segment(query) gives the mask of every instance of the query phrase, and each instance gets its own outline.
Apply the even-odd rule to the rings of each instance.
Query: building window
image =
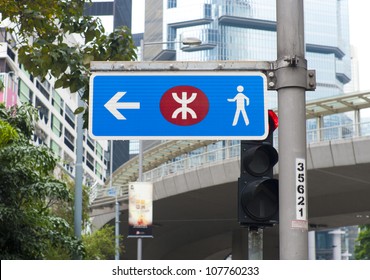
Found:
[[[102,173],[102,168],[100,164],[96,162],[95,165],[95,174],[101,179],[103,178]]]
[[[9,57],[10,58],[14,61],[15,61],[15,56],[16,56],[13,50],[11,50],[8,46],[7,50],[7,54]]]
[[[64,102],[60,95],[54,90],[53,89],[53,94],[52,103],[53,107],[61,114],[59,115],[63,115],[63,112]]]
[[[67,123],[69,123],[72,128],[75,128],[75,116],[73,112],[69,107],[70,106],[66,105],[65,110],[65,121],[66,119]]]
[[[212,16],[211,11],[212,13],[212,5],[210,4],[204,4],[204,17],[207,18],[211,18]]]
[[[51,125],[53,133],[57,136],[60,137],[62,134],[62,124],[53,114],[51,120]]]
[[[37,96],[35,102],[35,107],[38,108],[40,121],[44,121],[45,124],[48,124],[49,118],[49,110],[46,105],[45,106]]]
[[[90,148],[93,152],[94,150],[94,140],[92,139],[88,136],[87,139],[87,144]]]
[[[172,27],[169,26],[168,29],[167,41],[171,43],[168,43],[168,49],[173,49],[171,50],[175,49],[175,45],[174,41],[176,40],[176,28]]]
[[[22,103],[32,103],[32,97],[33,93],[32,92],[22,80],[20,80],[19,85],[19,98]]]
[[[66,129],[65,128],[64,133],[65,134],[64,141],[65,145],[72,151],[74,151],[74,137],[71,132],[70,132]]]
[[[130,143],[129,149],[129,153],[130,155],[134,155],[139,154],[139,140],[131,140]]]
[[[50,143],[50,147],[52,151],[57,158],[60,158],[61,156],[61,149],[60,147],[55,141],[51,140]]]
[[[176,8],[177,6],[177,0],[168,0],[167,8],[169,9],[172,8]]]
[[[19,66],[21,67],[20,68],[24,74],[28,77],[31,82],[35,81],[34,80],[33,76],[25,69],[23,64]]]
[[[96,143],[96,154],[100,160],[103,160],[103,150],[102,146],[98,143]]]
[[[94,170],[94,159],[92,155],[88,152],[86,154],[86,163],[87,167],[89,167],[93,172]]]
[[[0,29],[0,42],[6,42],[6,28],[2,27]]]
[[[47,89],[45,89],[45,85],[48,85],[45,83],[41,84],[37,79],[36,84],[36,86],[48,101],[50,99],[50,95]]]

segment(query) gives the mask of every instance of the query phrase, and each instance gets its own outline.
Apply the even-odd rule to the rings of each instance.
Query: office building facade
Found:
[[[12,35],[7,31],[5,26],[0,27],[0,85],[0,103],[4,103],[8,107],[25,103],[30,103],[38,109],[40,119],[36,127],[33,141],[35,145],[45,145],[51,148],[56,157],[59,158],[60,168],[64,170],[73,178],[75,174],[77,130],[77,120],[74,111],[77,107],[77,94],[71,94],[68,90],[54,87],[52,78],[43,81],[42,77],[33,77],[19,64],[15,47],[8,43],[16,40],[10,40]],[[83,156],[84,184],[88,186],[104,185],[106,178],[109,174],[109,147],[106,141],[96,141],[90,138],[88,132],[84,129],[83,138]],[[131,27],[131,14],[132,0],[113,0],[111,1],[96,1],[92,4],[87,5],[85,14],[104,17],[108,17],[113,27],[124,26]],[[115,156],[113,166],[113,170],[129,159],[129,146],[127,142],[119,141],[114,141]],[[73,44],[74,36],[69,39]]]
[[[55,89],[52,80],[46,80],[42,81],[41,77],[34,77],[27,72],[19,63],[17,59],[17,55],[12,45],[7,43],[11,35],[7,32],[5,27],[0,27],[0,79],[4,85],[0,91],[0,103],[4,103],[6,107],[17,105],[24,103],[29,103],[38,108],[39,120],[36,126],[33,140],[35,145],[45,145],[50,147],[56,157],[59,158],[59,167],[67,172],[73,179],[75,173],[76,158],[77,122],[76,116],[73,112],[77,107],[77,96],[64,89]],[[106,177],[107,162],[105,156],[105,152],[107,148],[106,143],[96,141],[90,138],[85,129],[83,136],[83,156],[84,184],[88,186],[103,185]]]
[[[225,60],[265,60],[272,61],[276,60],[276,0],[162,0],[146,0],[145,31],[144,37],[145,51],[145,59],[192,61]],[[307,93],[307,100],[327,97],[342,94],[344,85],[351,80],[351,58],[349,40],[348,15],[348,0],[330,0],[326,1],[312,0],[304,1],[306,57],[309,69],[315,69],[317,74],[317,91]],[[202,40],[202,45],[198,47],[186,48],[179,43],[182,39],[188,37],[196,37]],[[149,45],[154,41],[164,41],[169,43],[161,45]]]
[[[103,24],[107,33],[111,32],[118,27],[125,26],[131,29],[132,23],[132,0],[91,0],[93,1],[85,4],[85,9],[84,14],[92,16],[99,17]],[[113,160],[112,169],[113,172],[120,166],[128,160],[130,156],[129,153],[129,147],[130,145],[128,141],[113,141],[108,144],[107,159],[108,157],[108,166],[110,166],[110,152],[113,151],[113,155],[112,160]],[[110,171],[108,167],[106,175],[110,176]]]
[[[46,80],[42,81],[41,77],[34,77],[27,72],[18,62],[16,53],[12,45],[7,43],[10,35],[4,27],[0,27],[0,79],[4,85],[0,91],[0,103],[4,103],[6,107],[17,105],[24,103],[29,103],[38,108],[39,120],[36,126],[33,140],[35,145],[45,145],[50,147],[56,157],[59,158],[59,166],[63,169],[73,178],[75,173],[77,131],[76,133],[77,123],[76,115],[72,112],[77,108],[77,95],[69,92],[63,89],[55,89],[51,80]],[[106,175],[107,163],[104,155],[107,148],[105,143],[95,141],[89,137],[88,132],[84,130],[83,144],[84,184],[88,186],[98,185],[103,185]]]
[[[90,2],[85,3],[85,7],[84,11],[85,15],[96,16],[102,20],[105,25],[106,31],[111,32],[114,30],[112,29],[122,26],[126,26],[131,29],[132,2],[132,0],[93,0]]]

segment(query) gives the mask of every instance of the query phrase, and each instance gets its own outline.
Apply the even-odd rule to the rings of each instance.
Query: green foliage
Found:
[[[0,132],[1,130],[0,139],[0,148],[4,147],[6,145],[12,141],[18,140],[18,134],[16,130],[8,123],[0,119]]]
[[[27,104],[20,107],[13,107],[6,109],[4,104],[0,104],[0,119],[12,126],[22,139],[19,139],[24,141],[25,139],[29,140],[32,137],[34,129],[34,123],[38,118],[37,109]]]
[[[62,217],[68,222],[73,225],[74,221],[74,196],[72,196],[70,200],[63,201],[59,201],[53,205],[53,210],[52,208],[53,213],[60,217]],[[89,224],[89,191],[87,186],[83,186],[82,191],[82,218],[81,225],[83,230],[85,230]],[[68,190],[71,194],[75,194],[75,185],[71,178],[66,175],[62,175],[62,179],[66,184]],[[75,234],[74,233],[71,228],[71,235]]]
[[[45,147],[35,147],[30,141],[37,116],[35,109],[28,105],[24,105],[20,107],[13,107],[9,109],[0,106],[0,121],[7,124],[0,131],[0,136],[11,126],[13,130],[11,134],[15,137],[7,137],[0,149],[0,259],[43,259],[50,248],[54,246],[62,248],[71,255],[82,251],[81,243],[70,235],[70,227],[66,220],[55,215],[51,211],[53,204],[60,201],[70,201],[71,195],[64,183],[54,178],[53,171],[56,165],[56,160],[53,156],[51,151]]]
[[[99,61],[132,60],[136,58],[135,48],[130,31],[125,27],[116,29],[113,33],[106,35],[101,20],[83,15],[84,0],[69,1],[65,0],[49,0],[27,1],[2,0],[0,11],[3,20],[8,19],[15,24],[7,28],[15,35],[17,42],[9,42],[18,45],[18,60],[32,76],[44,78],[51,74],[56,80],[55,87],[69,88],[71,92],[82,91],[82,99],[88,103],[89,97],[89,78],[91,74],[89,67],[90,61]],[[83,37],[82,43],[72,43],[71,35],[78,35]],[[87,114],[85,110],[83,119],[87,120]],[[84,110],[79,108],[79,112]]]
[[[110,226],[106,226],[90,234],[82,235],[83,259],[91,260],[96,259],[109,259],[113,257],[115,253],[115,236],[114,227]],[[72,225],[74,221],[74,197],[70,201],[60,201],[54,205],[52,210],[57,216],[62,217]],[[89,191],[87,187],[83,185],[82,202],[82,229],[85,230],[90,227],[89,218]],[[45,257],[51,260],[65,260],[71,257],[64,247],[58,246],[52,246],[49,250]],[[65,181],[70,192],[74,193],[75,186],[71,179],[65,176],[64,176],[62,181]],[[70,235],[72,236],[74,233],[71,228]]]
[[[96,231],[91,234],[85,235],[82,237],[83,243],[85,247],[85,253],[86,251],[85,259],[89,260],[108,259],[115,255],[115,237],[114,226],[107,225],[100,229],[101,230]],[[121,247],[120,252],[124,249]]]
[[[357,239],[357,243],[355,247],[355,258],[358,260],[370,260],[370,225],[363,225],[365,226],[360,226],[360,231]]]
[[[47,147],[33,145],[30,140],[34,130],[34,125],[38,118],[37,110],[30,105],[25,104],[20,107],[14,107],[7,109],[0,103],[0,259],[70,259],[77,254],[86,259],[107,259],[115,255],[115,243],[114,228],[106,227],[91,234],[82,237],[82,241],[78,241],[74,236],[72,225],[74,218],[73,208],[74,204],[74,184],[66,177],[61,181],[54,178],[53,172],[57,162],[52,153]],[[82,223],[85,228],[88,224],[89,219],[88,198],[88,189],[83,187],[83,212]]]

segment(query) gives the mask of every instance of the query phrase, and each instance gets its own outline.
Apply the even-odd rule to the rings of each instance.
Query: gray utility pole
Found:
[[[138,180],[139,182],[143,182],[143,140],[139,140],[139,168],[138,172],[139,172]],[[137,260],[142,260],[142,239],[140,236],[137,240]]]
[[[74,208],[75,208],[74,215],[74,233],[76,237],[80,240],[81,239],[82,217],[82,191],[83,169],[82,163],[83,159],[83,119],[81,113],[77,115],[77,125],[76,154],[75,178],[75,197]],[[77,93],[78,103],[79,107],[85,106],[80,96],[80,92]],[[76,259],[81,259],[81,256],[75,256]]]
[[[314,71],[307,71],[307,62],[305,58],[304,25],[303,0],[277,0],[277,58],[275,76],[276,74],[276,88],[278,92],[279,134],[279,198],[280,250],[280,260],[303,260],[308,259],[308,231],[307,208],[306,169],[306,124],[305,101],[305,90],[314,90],[315,82],[309,80],[314,77]]]
[[[119,221],[120,213],[120,206],[118,200],[119,191],[118,187],[115,187],[115,214],[115,260],[119,260],[120,259],[119,246],[119,231],[120,219]],[[110,179],[109,183],[110,189],[111,191],[113,188],[112,184],[113,180],[113,174],[112,176],[113,170],[113,159],[114,145],[114,141],[110,139]]]

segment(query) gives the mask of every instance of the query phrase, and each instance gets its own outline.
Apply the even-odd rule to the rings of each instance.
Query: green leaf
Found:
[[[62,78],[61,78],[57,80],[54,85],[54,88],[61,88],[63,86],[64,82]]]
[[[87,43],[93,40],[95,36],[95,30],[89,30],[84,33],[85,35],[85,43]]]
[[[74,112],[75,115],[82,113],[86,110],[85,109],[84,107],[78,107]]]

